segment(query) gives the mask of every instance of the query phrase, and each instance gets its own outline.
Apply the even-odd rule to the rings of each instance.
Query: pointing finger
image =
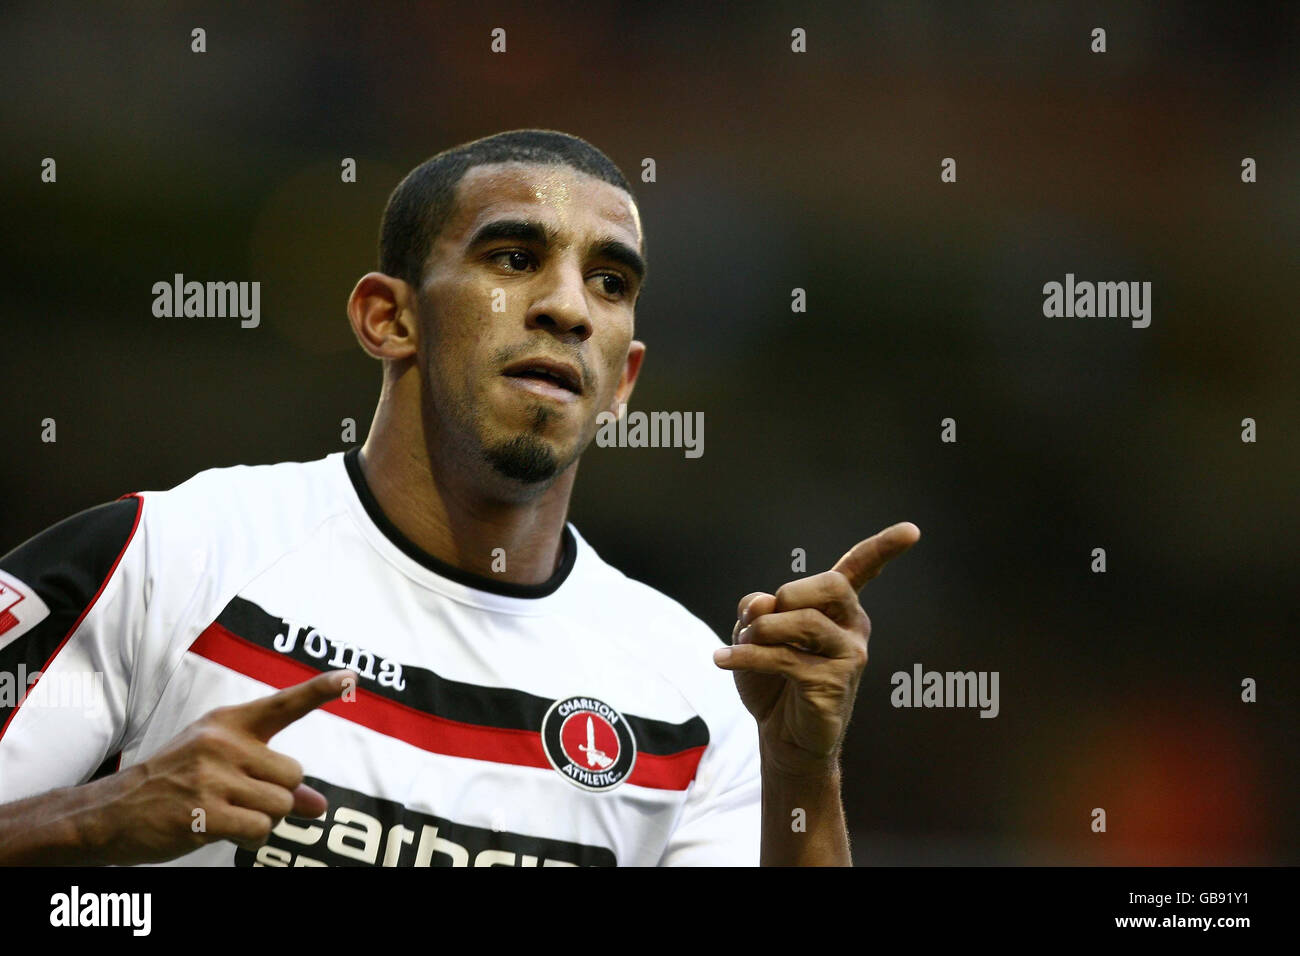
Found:
[[[337,670],[317,675],[309,680],[239,706],[226,709],[227,720],[266,742],[286,727],[324,704],[341,697],[346,679],[351,678],[354,687],[358,676],[348,670]]]
[[[855,592],[859,591],[867,582],[879,574],[887,562],[906,551],[920,539],[920,529],[910,522],[901,522],[883,530],[869,538],[860,542],[838,560],[832,569],[845,575]]]

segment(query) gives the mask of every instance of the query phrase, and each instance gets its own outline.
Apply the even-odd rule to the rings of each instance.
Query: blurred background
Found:
[[[740,596],[791,580],[791,550],[805,548],[809,574],[827,568],[856,541],[899,519],[917,523],[924,539],[863,592],[874,638],[844,757],[847,811],[858,864],[1294,864],[1300,861],[1296,808],[1297,468],[1300,241],[1298,10],[1136,2],[988,7],[960,3],[798,4],[55,4],[9,4],[0,18],[0,189],[4,198],[0,450],[0,553],[71,513],[134,490],[167,488],[210,466],[312,459],[343,448],[340,420],[354,417],[363,440],[378,392],[379,368],[354,345],[343,308],[356,278],[371,269],[385,197],[407,170],[441,149],[509,128],[544,127],[580,135],[608,153],[633,183],[647,232],[651,277],[636,320],[649,352],[632,409],[704,411],[704,457],[687,460],[680,449],[591,449],[583,460],[570,518],[607,561],[675,597],[726,636]],[[189,280],[260,280],[262,327],[245,331],[236,319],[155,319],[151,286],[180,272]],[[1001,713],[891,707],[891,673],[924,669],[999,671]],[[1044,318],[1042,286],[1072,273],[1080,280],[1152,282],[1151,327],[1116,318]],[[42,158],[57,159],[58,185],[40,182]],[[507,53],[489,52],[492,28],[507,29]],[[357,159],[357,183],[339,182],[342,158]],[[942,158],[957,159],[957,183],[940,183]],[[1093,27],[1107,30],[1107,53],[1089,52]],[[958,443],[940,442],[940,421],[956,419]],[[1106,808],[1107,833],[1090,832],[1092,808]],[[190,52],[192,28],[207,30],[207,53]],[[790,52],[793,28],[807,30],[807,54]],[[1241,182],[1242,158],[1258,162],[1258,183]],[[807,290],[807,313],[791,313],[792,288]],[[1107,573],[1089,570],[1094,547],[1106,548]],[[57,443],[41,442],[42,419],[56,419]],[[656,160],[657,182],[639,181],[644,157]],[[1258,442],[1241,442],[1244,417],[1257,421]],[[1258,681],[1258,703],[1241,702],[1246,677]]]

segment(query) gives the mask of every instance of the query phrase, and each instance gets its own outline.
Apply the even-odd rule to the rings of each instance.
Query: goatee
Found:
[[[490,447],[485,450],[486,458],[499,473],[505,477],[526,484],[533,484],[549,480],[558,473],[558,461],[547,443],[529,434],[521,434],[505,442]]]

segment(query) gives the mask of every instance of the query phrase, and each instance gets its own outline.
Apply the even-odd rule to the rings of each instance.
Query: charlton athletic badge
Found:
[[[575,785],[592,792],[609,790],[621,783],[630,773],[636,758],[636,746],[633,734],[624,717],[604,702],[588,697],[575,696],[556,701],[547,711],[542,722],[541,735],[545,752],[552,766]]]

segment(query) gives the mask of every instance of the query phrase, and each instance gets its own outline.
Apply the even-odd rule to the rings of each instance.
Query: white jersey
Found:
[[[68,518],[0,559],[0,804],[86,781],[145,760],[212,708],[247,702],[334,668],[351,667],[360,677],[354,700],[331,701],[273,737],[270,747],[301,762],[307,783],[325,795],[330,808],[318,819],[285,818],[256,853],[219,841],[174,860],[185,865],[756,865],[760,847],[760,775],[756,724],[739,700],[731,674],[711,663],[719,639],[682,605],[606,564],[570,523],[565,526],[563,564],[544,585],[515,585],[463,572],[420,550],[387,520],[366,485],[354,450],[311,462],[209,469],[169,491],[134,494]]]

